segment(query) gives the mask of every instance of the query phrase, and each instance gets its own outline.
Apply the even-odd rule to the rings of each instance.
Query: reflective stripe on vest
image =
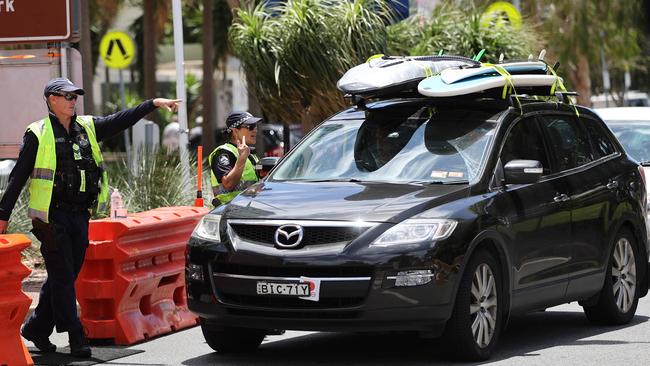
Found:
[[[48,116],[45,119],[34,122],[28,126],[27,130],[35,134],[39,143],[34,168],[31,175],[31,179],[29,187],[30,198],[28,210],[28,216],[33,219],[37,218],[45,222],[49,222],[49,209],[51,201],[54,182],[54,177],[56,169],[56,153],[55,142],[52,125]],[[91,145],[92,154],[96,164],[102,169],[101,178],[101,189],[98,198],[98,205],[97,209],[105,211],[108,194],[107,174],[103,168],[103,158],[96,137],[93,120],[91,116],[78,116],[76,120],[85,130]]]
[[[214,197],[218,199],[221,204],[225,204],[229,202],[246,188],[259,181],[254,166],[249,159],[246,159],[245,166],[239,184],[232,190],[227,190],[217,179],[212,169],[210,169],[211,175],[210,174],[212,190]],[[235,156],[238,157],[239,153],[236,147],[232,144],[226,143],[216,148],[209,156],[209,166],[212,167],[212,159],[218,154],[219,150],[226,150],[230,152]],[[257,165],[259,159],[254,155],[250,155]]]

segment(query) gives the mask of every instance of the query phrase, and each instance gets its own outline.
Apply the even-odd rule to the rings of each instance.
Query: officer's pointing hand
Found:
[[[156,98],[152,101],[156,107],[163,107],[169,111],[172,112],[177,110],[178,109],[178,105],[183,101],[179,99],[172,99],[160,98]]]

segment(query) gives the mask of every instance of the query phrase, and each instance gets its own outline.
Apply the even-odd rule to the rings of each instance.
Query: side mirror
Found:
[[[535,183],[539,180],[543,173],[543,168],[541,162],[534,160],[511,160],[504,166],[505,184],[530,184]]]
[[[280,159],[279,157],[265,157],[261,159],[260,160],[260,161],[256,167],[261,178],[265,177],[270,172]]]

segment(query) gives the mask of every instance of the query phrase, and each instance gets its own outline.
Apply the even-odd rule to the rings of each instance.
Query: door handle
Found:
[[[563,194],[558,194],[554,197],[554,201],[558,203],[563,202],[569,201],[570,199],[568,195],[561,193]]]
[[[606,186],[609,189],[614,189],[618,187],[619,185],[618,181],[616,180],[610,180]]]

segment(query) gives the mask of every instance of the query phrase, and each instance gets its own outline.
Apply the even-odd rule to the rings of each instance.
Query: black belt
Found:
[[[85,204],[71,203],[61,201],[57,201],[52,203],[53,208],[71,212],[82,212],[86,211],[87,212],[92,205]]]

